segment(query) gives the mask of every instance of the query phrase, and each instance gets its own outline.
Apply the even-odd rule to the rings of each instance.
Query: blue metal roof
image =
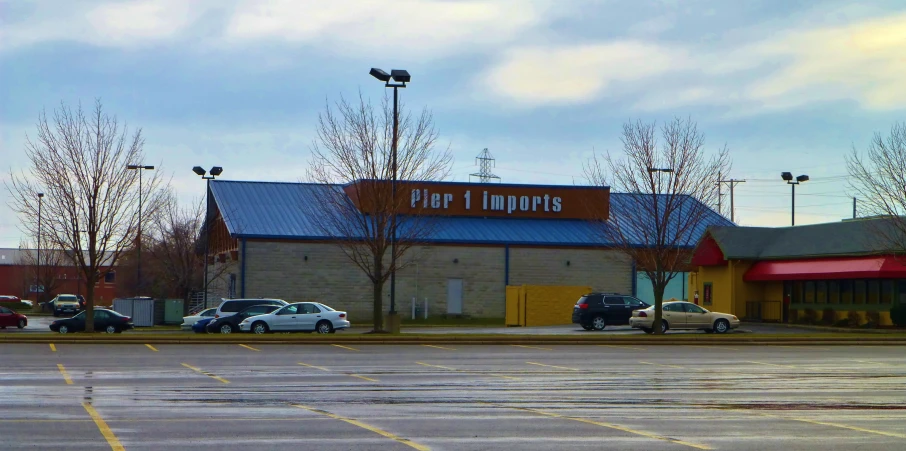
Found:
[[[211,182],[211,193],[231,235],[237,238],[285,239],[302,240],[329,240],[337,238],[325,233],[310,216],[322,211],[326,215],[325,206],[316,204],[317,190],[342,190],[342,186],[298,183],[226,181],[216,180]],[[434,233],[424,241],[431,243],[489,244],[580,246],[605,246],[611,244],[606,241],[600,225],[585,220],[563,219],[495,218],[469,217],[438,217]],[[640,201],[642,195],[611,193],[611,214],[633,214],[633,205]],[[687,246],[693,247],[708,226],[733,226],[729,221],[708,208],[707,218],[692,235]],[[636,245],[646,245],[637,239]]]

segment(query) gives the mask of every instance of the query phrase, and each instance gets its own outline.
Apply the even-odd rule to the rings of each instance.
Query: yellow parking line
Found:
[[[445,366],[423,363],[425,362],[414,362],[417,364],[424,366],[438,368],[447,370],[455,372],[459,372],[468,374],[485,375],[493,377],[496,377],[513,380],[519,380],[519,378],[510,376],[495,374],[490,374],[480,373],[472,371],[468,371]]]
[[[250,346],[243,344],[239,344],[240,347],[245,347],[243,348],[249,349],[253,351],[260,351],[260,350]]]
[[[361,379],[372,382],[378,382],[378,380],[360,375],[350,374],[349,376]]]
[[[408,439],[400,437],[394,434],[356,420],[344,417],[322,410],[300,405],[292,405],[295,407],[326,416],[333,419],[339,420],[370,431],[392,440],[420,451],[431,451],[428,447],[414,442]]]
[[[523,348],[535,349],[552,351],[554,349],[549,348],[537,347],[533,346],[521,345],[511,345],[511,346]]]
[[[430,345],[424,344],[422,346],[440,349],[449,350],[457,350],[454,348],[444,347],[442,346]]]
[[[149,348],[151,351],[158,352],[158,349],[157,349],[153,346],[149,344],[145,344],[145,346]]]
[[[332,344],[332,346],[338,347],[349,350],[354,351],[361,351],[358,349],[354,348],[337,344]]]
[[[552,365],[545,364],[534,362],[525,362],[528,364],[546,367],[576,371],[580,371],[579,369]]]
[[[181,363],[181,365],[194,371],[219,381],[225,384],[231,383],[225,379],[200,369],[192,366],[185,363]]]
[[[856,362],[862,363],[866,363],[884,366],[891,366],[891,365],[886,363],[880,362],[869,361],[863,360],[853,360]]]
[[[74,383],[73,382],[65,368],[62,364],[57,364],[58,369],[64,379],[66,384],[72,385]]]
[[[710,450],[711,448],[706,445],[693,443],[642,431],[632,429],[619,425],[570,416],[528,408],[501,406],[508,408],[534,413],[545,416],[561,419],[571,420],[621,431],[649,438],[686,446],[697,449]]]
[[[750,363],[768,366],[778,367],[787,368],[796,368],[795,366],[789,365],[774,364],[770,363],[755,361],[746,361],[746,363]]]
[[[304,366],[321,370],[327,372],[331,371],[323,367],[317,366],[312,365],[300,362],[299,361],[298,365]]]
[[[646,348],[622,345],[597,345],[603,347],[620,348],[636,350],[646,350]]]
[[[760,413],[761,416],[769,417],[778,419],[791,420],[813,424],[839,428],[874,434],[898,438],[906,438],[906,434],[891,432],[881,431],[836,423],[825,422],[800,418],[796,418],[785,416],[775,415],[764,413]]]
[[[125,449],[116,436],[103,419],[90,403],[86,402],[82,402],[83,407],[91,417],[111,448],[112,451],[124,451]]]
[[[52,352],[56,352],[57,351],[55,345],[56,344],[50,343],[49,342],[49,346]]]

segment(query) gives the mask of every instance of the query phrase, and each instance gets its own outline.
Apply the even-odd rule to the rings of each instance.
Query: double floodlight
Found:
[[[793,177],[791,172],[782,172],[781,176],[783,180],[789,183],[799,183],[809,181],[809,175],[800,175],[795,178],[796,182],[792,182]]]
[[[379,68],[371,68],[370,75],[379,80],[386,83],[389,83],[391,79],[398,83],[404,84],[411,81],[411,77],[407,70],[392,69],[390,74]]]
[[[212,177],[221,175],[223,168],[218,166],[215,166],[210,169],[210,176]],[[206,170],[199,166],[195,166],[192,170],[196,174],[203,177],[207,174]]]
[[[149,165],[127,165],[127,169],[134,170],[142,169],[147,170],[151,170],[155,169],[155,166]]]

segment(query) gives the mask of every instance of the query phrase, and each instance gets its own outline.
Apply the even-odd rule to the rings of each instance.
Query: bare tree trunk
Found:
[[[652,327],[655,334],[663,334],[661,326],[663,319],[663,300],[666,283],[661,283],[654,281],[653,285],[655,316]]]
[[[384,282],[379,279],[373,283],[373,332],[379,332],[383,331],[383,290]]]

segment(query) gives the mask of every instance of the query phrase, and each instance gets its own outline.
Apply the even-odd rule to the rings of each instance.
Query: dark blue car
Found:
[[[207,333],[206,328],[208,323],[216,318],[210,317],[199,320],[192,325],[192,330],[196,333]]]

